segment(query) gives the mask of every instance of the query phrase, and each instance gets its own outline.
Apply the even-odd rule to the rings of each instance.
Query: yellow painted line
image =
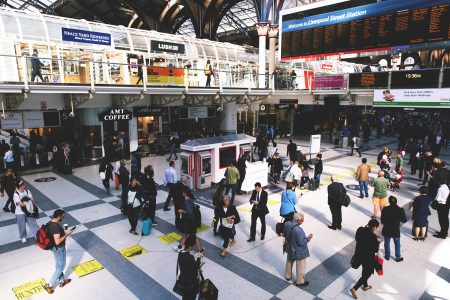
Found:
[[[196,233],[200,233],[208,230],[210,227],[204,224],[200,224],[202,225],[198,228],[197,229]]]
[[[267,205],[275,205],[281,203],[281,200],[269,199],[267,203]]]
[[[251,212],[252,207],[253,206],[248,203],[238,206],[238,210],[245,212]]]
[[[148,251],[140,246],[141,245],[135,245],[130,247],[129,247],[119,251],[125,258],[130,259],[137,256],[147,253],[148,253]]]
[[[89,274],[93,273],[100,270],[104,268],[97,260],[92,260],[79,265],[77,265],[72,267],[73,271],[77,274],[78,277],[82,277]]]
[[[42,278],[41,278],[28,283],[26,283],[17,287],[13,287],[12,290],[17,299],[20,299],[18,300],[29,298],[44,291],[45,291],[44,286],[45,284],[46,286],[46,281]]]
[[[166,244],[171,244],[177,241],[181,240],[182,236],[176,232],[174,232],[161,236],[159,236],[158,239],[159,240]]]

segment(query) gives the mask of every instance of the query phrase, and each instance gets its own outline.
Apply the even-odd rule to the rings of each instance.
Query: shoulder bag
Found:
[[[280,236],[284,235],[284,218],[282,218],[281,221],[276,224],[276,232],[278,236]]]
[[[283,245],[283,254],[286,253],[287,253],[289,243],[292,233],[293,229],[297,226],[299,225],[294,225],[291,229],[288,235],[289,238],[285,237],[285,239]]]

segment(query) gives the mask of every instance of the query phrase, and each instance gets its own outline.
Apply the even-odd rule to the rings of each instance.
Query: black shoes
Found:
[[[162,210],[166,211],[170,211],[170,208],[166,207]]]
[[[335,230],[338,228],[336,227],[329,225],[331,226],[328,226],[329,229]]]
[[[391,260],[390,259],[389,257],[385,256],[384,255],[384,259],[387,261]]]
[[[10,212],[10,209],[6,207],[4,207],[3,210],[5,212]]]
[[[446,235],[438,234],[433,234],[433,236],[437,238],[446,239],[447,236]]]
[[[265,238],[264,234],[263,237],[262,235],[260,239],[262,240],[266,239]]]
[[[250,238],[246,241],[248,242],[252,242],[256,240],[254,238]]]
[[[396,258],[395,260],[396,262],[400,262],[404,260],[403,257],[399,257],[401,258]]]
[[[360,194],[359,198],[363,199],[364,197],[365,196],[361,196]]]
[[[303,287],[309,286],[309,281],[305,281],[304,283],[300,284],[295,284],[296,286]]]

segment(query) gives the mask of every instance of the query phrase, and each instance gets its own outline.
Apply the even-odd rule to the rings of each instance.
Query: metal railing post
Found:
[[[144,64],[140,67],[142,68],[142,72],[143,80],[142,78],[143,84],[143,91],[146,92],[147,92],[147,67],[144,62]]]
[[[94,64],[93,62],[89,62],[90,76],[91,91],[95,91],[94,72]]]
[[[26,62],[26,57],[22,55],[21,60],[23,66],[23,70],[24,74],[23,73],[24,86],[25,92],[28,92],[29,90],[29,83],[28,74],[28,70]]]

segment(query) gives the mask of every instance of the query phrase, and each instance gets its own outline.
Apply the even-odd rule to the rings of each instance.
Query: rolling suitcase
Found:
[[[152,219],[150,218],[145,218],[142,225],[142,236],[146,236],[150,235],[151,230],[152,226]]]

